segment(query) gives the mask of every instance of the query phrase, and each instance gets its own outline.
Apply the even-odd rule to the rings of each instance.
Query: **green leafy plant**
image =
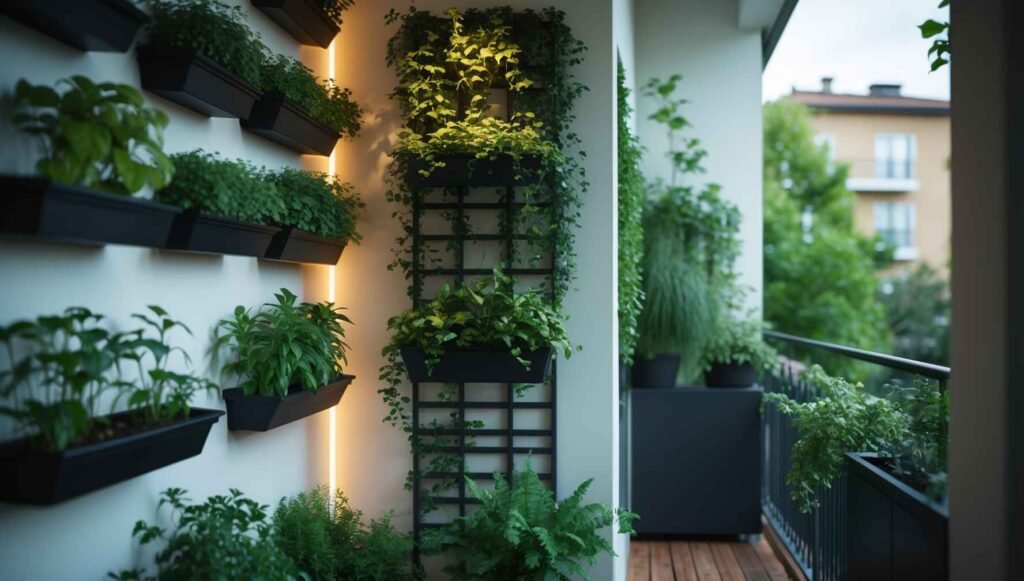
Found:
[[[193,210],[246,222],[261,224],[278,224],[283,221],[286,208],[284,198],[274,183],[270,182],[263,171],[244,160],[225,160],[200,149],[171,155],[176,171],[175,178],[170,184],[156,192],[154,198],[159,201],[180,206],[188,210]]]
[[[155,555],[158,576],[146,576],[145,570],[132,570],[109,574],[111,578],[122,580],[171,580],[214,579],[226,581],[271,581],[300,578],[294,564],[274,542],[273,528],[268,519],[268,507],[244,496],[239,490],[231,489],[228,495],[214,495],[201,504],[192,504],[184,489],[170,488],[163,492],[159,507],[169,506],[174,528],[167,529],[138,520],[131,535],[138,538],[141,546],[163,542],[163,546]]]
[[[644,182],[640,167],[643,152],[638,140],[632,131],[630,124],[632,109],[629,98],[630,92],[625,83],[625,71],[620,58],[617,62],[618,134],[618,286],[619,351],[625,365],[632,363],[638,336],[638,319],[644,303],[642,268],[644,243],[643,214],[645,197]]]
[[[731,317],[726,317],[719,321],[711,335],[707,338],[701,360],[704,371],[709,371],[715,363],[752,364],[759,372],[766,373],[776,370],[779,364],[778,352],[763,341],[764,323],[757,319],[735,319]]]
[[[937,21],[933,19],[929,19],[918,26],[922,39],[934,39],[932,45],[929,50],[927,55],[932,58],[931,67],[931,71],[933,72],[948,64],[950,61],[951,50],[949,37],[950,23]],[[938,6],[940,8],[946,8],[950,5],[950,0],[941,0]]]
[[[163,187],[172,178],[174,167],[163,151],[163,129],[169,124],[166,114],[156,109],[147,107],[139,91],[128,85],[113,83],[96,83],[84,76],[77,75],[57,81],[56,88],[19,81],[14,91],[14,123],[20,131],[39,137],[45,154],[36,164],[36,170],[41,174],[56,181],[93,188],[120,195],[131,195],[148,185],[154,188]]]
[[[275,91],[281,93],[312,117],[340,134],[352,137],[357,136],[361,126],[362,110],[353,99],[350,89],[338,87],[332,79],[321,80],[306,66],[294,58],[267,54],[262,62],[260,87],[265,91]]]
[[[893,335],[893,354],[909,359],[944,365],[949,365],[949,340],[951,311],[949,283],[943,275],[924,262],[913,269],[888,278],[882,284],[877,296],[879,301],[884,305],[888,318],[888,323]]]
[[[330,491],[323,485],[312,490],[281,501],[273,517],[275,542],[309,578],[315,581],[341,579],[357,581],[370,580],[406,581],[423,578],[411,559],[413,543],[411,535],[395,532],[389,513],[364,525],[362,512],[352,509],[347,499],[341,491],[335,491],[332,505]]]
[[[214,359],[218,362],[223,351],[230,351],[229,360],[221,366],[222,372],[239,380],[239,386],[246,395],[287,396],[290,386],[297,385],[306,390],[315,392],[341,372],[341,362],[347,363],[346,354],[348,347],[344,340],[344,330],[340,323],[352,322],[331,303],[297,303],[297,297],[285,288],[275,295],[277,303],[267,303],[253,313],[240,305],[235,308],[232,318],[220,320],[213,346]]]
[[[342,24],[342,18],[343,12],[354,5],[355,0],[319,0],[319,2],[327,16],[339,26]]]
[[[281,221],[283,225],[290,226],[316,234],[345,242],[358,242],[362,239],[357,230],[358,213],[365,207],[350,184],[339,182],[327,174],[290,168],[286,168],[270,176],[272,182],[285,197],[285,212]]]
[[[514,485],[509,485],[502,473],[496,473],[494,491],[489,491],[481,488],[467,476],[466,485],[481,504],[471,515],[459,518],[430,537],[427,542],[428,550],[438,551],[444,548],[453,561],[444,569],[454,580],[485,580],[498,579],[535,580],[588,578],[585,563],[593,564],[600,553],[614,554],[611,543],[598,532],[618,522],[618,533],[625,534],[633,533],[632,524],[637,515],[621,509],[614,510],[598,503],[584,504],[584,498],[593,480],[584,481],[565,501],[555,502],[553,493],[544,486],[528,462],[525,468],[515,472]]]

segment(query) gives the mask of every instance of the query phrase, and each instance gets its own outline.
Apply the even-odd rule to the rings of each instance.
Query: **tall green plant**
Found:
[[[358,242],[362,239],[357,230],[358,214],[365,206],[350,184],[338,181],[333,177],[323,173],[313,172],[291,168],[286,168],[268,177],[284,197],[285,209],[281,224],[345,242]]]
[[[14,123],[20,131],[39,137],[44,153],[35,168],[40,174],[59,182],[93,188],[120,195],[132,195],[148,185],[154,188],[161,188],[172,178],[174,167],[163,151],[163,131],[169,119],[162,111],[147,107],[139,91],[128,85],[113,83],[96,83],[84,76],[77,75],[57,81],[56,88],[19,81],[14,92]]]
[[[638,319],[644,304],[642,269],[644,241],[643,215],[645,195],[643,175],[640,170],[642,149],[637,138],[633,133],[630,124],[632,109],[629,98],[630,92],[625,83],[625,70],[620,58],[617,63],[618,135],[618,287],[619,350],[623,362],[628,365],[632,363],[638,337]]]

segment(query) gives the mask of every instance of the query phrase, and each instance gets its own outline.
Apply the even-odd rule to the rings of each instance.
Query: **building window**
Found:
[[[836,150],[837,142],[836,135],[831,133],[819,133],[815,135],[814,140],[815,144],[820,148],[825,148],[827,158],[831,165],[836,159]]]
[[[875,134],[875,177],[890,179],[912,179],[914,175],[914,163],[916,156],[916,136],[912,134],[888,133]]]
[[[895,248],[895,259],[900,260],[911,260],[916,258],[915,237],[915,205],[911,202],[875,202],[873,206],[875,233],[886,242]]]

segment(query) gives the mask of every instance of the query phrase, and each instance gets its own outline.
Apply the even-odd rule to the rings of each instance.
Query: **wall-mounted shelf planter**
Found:
[[[523,157],[516,163],[511,157],[501,156],[494,160],[477,158],[466,155],[442,155],[435,157],[435,162],[444,162],[444,167],[436,167],[421,158],[412,158],[408,160],[407,180],[411,186],[422,188],[457,187],[510,187],[534,185],[541,179],[541,163],[538,157]],[[430,175],[422,175],[425,170]]]
[[[149,17],[129,0],[4,0],[0,5],[0,12],[61,42],[84,51],[111,52],[126,52],[132,44],[140,28],[149,21]]]
[[[161,97],[207,116],[246,119],[260,95],[258,89],[225,69],[209,58],[191,50],[148,46],[140,48],[137,52],[142,88]]]
[[[550,370],[552,358],[552,350],[547,348],[526,352],[521,356],[531,363],[528,369],[513,356],[508,349],[496,348],[463,348],[447,350],[438,363],[429,373],[426,363],[427,355],[425,351],[416,347],[401,348],[401,355],[411,380],[417,382],[460,383],[542,383]]]
[[[0,176],[0,188],[4,193],[0,198],[0,233],[88,245],[119,244],[161,248],[166,244],[173,220],[183,211],[177,207],[141,199],[109,194],[36,177]]]
[[[0,470],[5,475],[0,481],[0,501],[45,505],[54,504],[143,474],[200,454],[212,426],[223,415],[224,411],[193,408],[188,418],[163,425],[54,453],[40,452],[32,449],[27,438],[0,444]],[[122,413],[109,416],[112,423],[126,415]]]
[[[745,388],[753,386],[757,382],[758,376],[756,368],[750,363],[739,364],[730,362],[728,363],[714,363],[705,374],[705,383],[707,387],[718,388]]]
[[[302,44],[327,48],[340,31],[340,27],[327,15],[322,6],[323,2],[314,0],[251,0],[253,6],[263,12]]]
[[[321,236],[289,227],[282,229],[275,235],[265,256],[269,259],[292,262],[337,265],[346,243],[335,239]]]
[[[948,508],[939,505],[882,469],[877,454],[847,454],[847,576],[851,579],[948,579]]]
[[[300,153],[314,155],[329,156],[340,138],[340,134],[311,117],[279,93],[271,92],[263,95],[255,104],[249,117],[242,121],[242,127]]]
[[[293,385],[286,397],[276,396],[245,395],[240,388],[224,390],[223,394],[227,409],[229,430],[267,431],[297,420],[308,417],[337,405],[354,376],[342,375],[331,383],[318,389],[315,393]]]
[[[186,211],[175,219],[167,245],[167,249],[195,252],[247,256],[263,258],[279,228],[252,224],[196,212]]]

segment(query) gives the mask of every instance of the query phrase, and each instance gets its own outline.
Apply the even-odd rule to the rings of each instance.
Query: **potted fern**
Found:
[[[130,48],[139,30],[148,20],[147,15],[130,0],[50,0],[44,3],[33,0],[8,0],[0,4],[0,12],[5,14],[61,42],[84,51],[114,52],[123,53]]]
[[[340,31],[342,22],[342,13],[354,4],[354,0],[252,0],[252,4],[267,15],[302,44],[327,48]]]
[[[728,317],[720,321],[707,339],[701,359],[705,382],[708,387],[749,387],[754,385],[761,374],[774,370],[778,365],[778,353],[762,339],[765,325],[758,319],[736,319]]]

